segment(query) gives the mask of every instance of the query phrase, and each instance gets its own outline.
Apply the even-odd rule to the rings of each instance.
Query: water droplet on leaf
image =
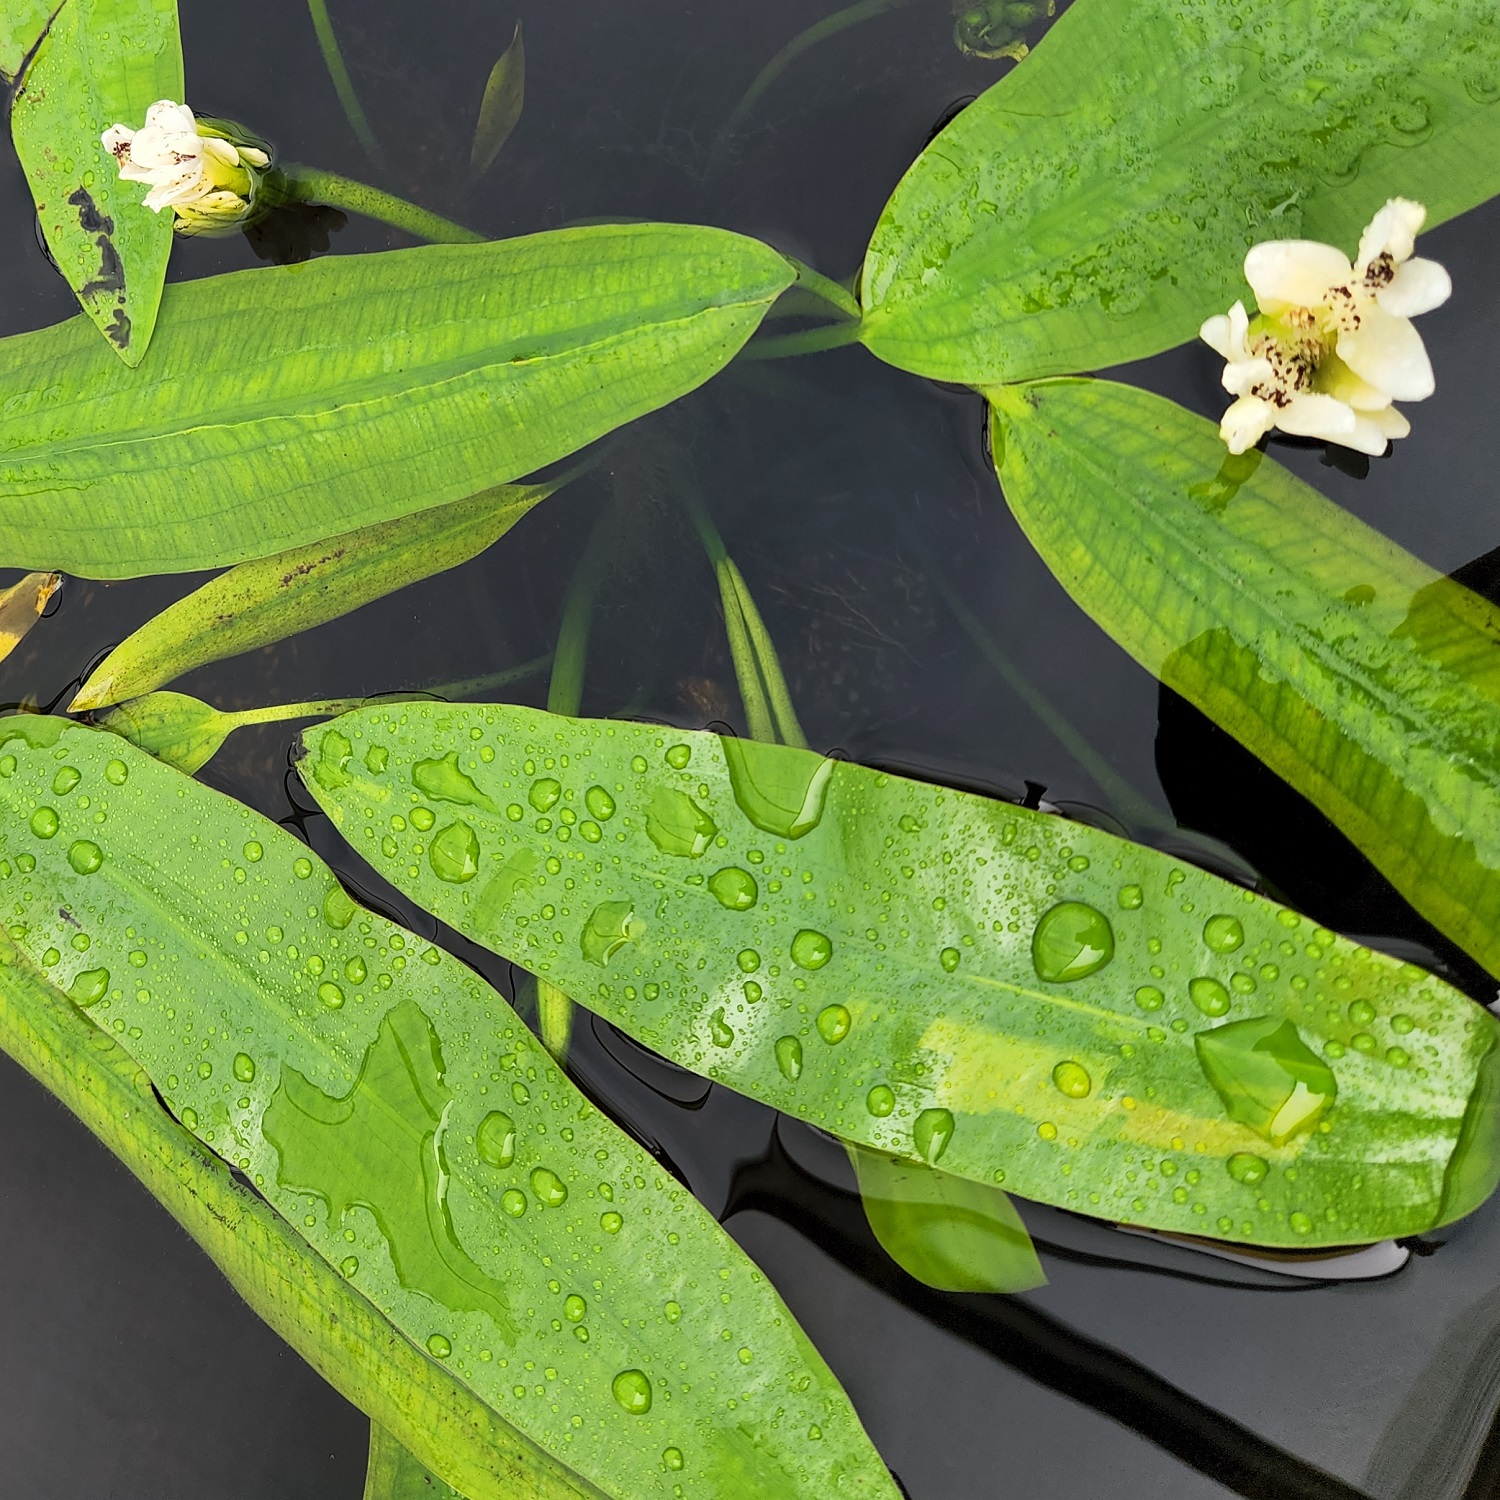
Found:
[[[1114,936],[1108,920],[1100,912],[1085,904],[1071,901],[1057,904],[1047,911],[1037,923],[1032,940],[1032,959],[1038,977],[1049,983],[1070,982],[1095,973],[1110,962],[1114,953]]]

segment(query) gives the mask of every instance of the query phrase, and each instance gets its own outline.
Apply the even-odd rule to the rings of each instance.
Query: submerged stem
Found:
[[[791,357],[839,348],[858,342],[861,337],[860,323],[845,321],[795,333],[759,339],[744,349],[739,357],[748,360],[764,360]]]
[[[287,164],[281,168],[280,194],[283,201],[326,204],[381,221],[431,243],[460,244],[484,243],[485,236],[387,192],[331,172],[301,164]]]
[[[797,285],[820,301],[833,307],[843,316],[858,322],[862,317],[861,305],[847,288],[791,256],[783,256],[797,273],[798,279]]]
[[[308,8],[323,58],[345,116],[367,157],[380,174],[389,176],[388,162],[359,101],[339,47],[325,0],[308,0]]]

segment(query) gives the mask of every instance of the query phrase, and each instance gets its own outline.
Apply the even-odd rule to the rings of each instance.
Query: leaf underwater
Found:
[[[576,1092],[504,1001],[463,964],[353,903],[325,866],[279,826],[101,733],[54,719],[15,715],[0,732],[0,891],[21,953],[141,1065],[180,1122],[249,1177],[306,1241],[402,1332],[516,1430],[512,1445],[536,1444],[579,1474],[578,1493],[669,1500],[680,1481],[710,1499],[897,1495],[840,1388],[764,1278],[682,1186]],[[396,1433],[421,1461],[476,1500],[516,1493],[493,1485],[482,1495],[439,1454]],[[663,1458],[670,1447],[684,1455],[681,1471]]]
[[[173,214],[145,208],[146,185],[120,181],[116,160],[101,142],[101,133],[114,122],[140,127],[153,101],[184,98],[184,71],[176,0],[70,0],[61,5],[25,73],[11,107],[11,131],[36,204],[39,221],[53,259],[111,350],[129,367],[139,366],[152,339],[173,237]]]
[[[0,80],[11,83],[20,71],[24,62],[42,36],[60,0],[8,0],[0,14]]]
[[[522,116],[525,96],[525,53],[521,22],[517,21],[511,41],[492,68],[482,99],[471,149],[471,171],[476,177],[486,172],[498,156]]]
[[[880,358],[919,375],[976,386],[1098,368],[1150,355],[1193,338],[1202,320],[1247,295],[1240,270],[1246,249],[1263,240],[1304,237],[1332,243],[1352,254],[1361,230],[1388,196],[1421,199],[1435,225],[1500,193],[1500,33],[1492,0],[1417,0],[1399,5],[1340,0],[1301,5],[1262,0],[1076,0],[1028,58],[955,118],[922,152],[884,209],[864,263],[862,341]]]
[[[1302,1247],[1378,1240],[1424,1230],[1473,1210],[1500,1175],[1496,1112],[1500,1022],[1436,978],[1341,938],[1287,909],[1165,855],[1060,818],[775,746],[631,723],[566,719],[515,706],[422,704],[366,709],[304,732],[303,780],[358,853],[397,888],[454,928],[547,979],[663,1056],[857,1144],[1098,1217],[1202,1236]]]
[[[62,576],[56,573],[32,573],[0,592],[0,661],[8,657],[41,618],[46,607],[62,586]]]
[[[387,1432],[377,1424],[372,1424],[369,1456],[363,1500],[465,1500],[464,1496],[431,1473]]]
[[[1135,659],[1200,708],[1321,809],[1422,914],[1496,975],[1500,968],[1500,609],[1432,569],[1258,452],[1229,458],[1214,424],[1162,398],[1112,382],[1074,380],[991,393],[997,468],[1010,509],[1068,593]]]
[[[735,355],[795,274],[781,255],[755,240],[711,228],[635,224],[590,226],[477,245],[437,245],[232,273],[168,286],[151,358],[133,373],[109,355],[82,319],[0,340],[0,562],[109,579],[231,565],[461,499],[536,470],[701,385]]]
[[[200,666],[283,640],[348,613],[367,603],[467,561],[487,549],[557,487],[508,486],[233,567],[157,614],[110,652],[75,696],[68,710],[75,714],[144,694]]]

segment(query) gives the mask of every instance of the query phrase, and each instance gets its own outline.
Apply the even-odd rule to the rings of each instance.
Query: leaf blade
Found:
[[[932,378],[982,385],[1099,368],[1146,356],[1193,338],[1201,322],[1245,294],[1240,267],[1248,245],[1273,238],[1322,238],[1352,253],[1361,228],[1389,195],[1426,201],[1434,225],[1500,192],[1500,113],[1490,105],[1500,52],[1487,0],[1430,0],[1394,11],[1341,0],[1312,7],[1256,7],[1253,33],[1237,0],[1217,0],[1189,11],[1170,0],[1081,0],[1066,11],[1031,55],[952,122],[923,152],[888,202],[868,249],[863,278],[863,340],[882,360]]]
[[[140,185],[120,182],[116,162],[99,137],[114,122],[139,126],[151,102],[183,98],[184,79],[176,0],[69,0],[59,9],[27,69],[12,106],[11,128],[51,255],[109,346],[130,368],[140,365],[153,335],[172,241],[172,215],[147,210]]]
[[[476,178],[491,167],[521,118],[524,109],[525,87],[525,53],[521,21],[517,21],[511,41],[493,66],[484,90],[471,149],[470,171]]]
[[[1500,677],[1490,663],[1500,612],[1373,531],[1270,460],[1226,458],[1215,426],[1158,397],[1109,382],[1055,381],[1017,392],[993,393],[1001,485],[1020,524],[1068,591],[1137,661],[1189,698],[1324,811],[1422,913],[1493,972],[1500,972],[1500,883],[1494,839],[1500,780],[1493,747],[1500,722]]]
[[[467,561],[492,545],[557,487],[505,487],[233,567],[153,617],[111,652],[74,697],[68,712],[80,713],[145,694],[196,668],[276,642],[342,616],[374,600]]]
[[[1452,989],[1217,878],[1080,824],[787,748],[626,723],[564,719],[513,706],[420,704],[393,714],[375,706],[303,733],[302,779],[339,829],[399,890],[471,938],[531,969],[663,1056],[855,1143],[1068,1208],[1184,1233],[1299,1246],[1391,1238],[1407,1224],[1463,1212],[1439,1163],[1479,1163],[1461,1198],[1471,1208],[1500,1170],[1492,1144],[1459,1143],[1470,1116],[1489,1118],[1483,1081],[1500,1063],[1500,1024]],[[446,835],[420,857],[400,842],[390,857],[377,839],[379,819],[422,789],[418,763],[458,755],[471,786],[441,812],[473,858],[458,870]],[[1317,997],[1341,973],[1379,1016],[1403,1015],[1444,1051],[1415,1069],[1353,1048],[1354,1020]],[[1180,1179],[1139,1170],[1164,1158],[1201,1178],[1179,1198]],[[343,779],[321,775],[327,744],[353,747]],[[1228,1168],[1240,1156],[1259,1164],[1255,1184]],[[360,770],[362,748],[378,745],[380,773]],[[566,773],[536,768],[565,754]]]
[[[761,243],[720,230],[666,225],[604,225],[471,246],[435,246],[236,273],[169,286],[156,357],[132,376],[98,351],[78,321],[0,341],[0,390],[9,393],[10,415],[0,419],[0,500],[11,501],[0,524],[0,558],[103,579],[229,565],[459,499],[528,474],[702,384],[737,352],[794,274],[781,257]],[[257,349],[257,374],[245,375],[245,347]]]
[[[692,1454],[694,1482],[713,1500],[833,1493],[890,1500],[896,1491],[841,1390],[771,1288],[686,1190],[580,1096],[502,999],[468,968],[351,901],[328,869],[279,826],[101,733],[47,718],[12,716],[0,728],[14,770],[0,788],[0,881],[19,876],[46,902],[12,941],[144,1067],[170,1110],[208,1146],[217,1143],[321,1257],[524,1440],[559,1457],[591,1488],[622,1500],[669,1495],[676,1476],[661,1456],[670,1444]],[[473,1494],[471,1483],[399,1428],[396,1436],[435,1472]],[[750,1364],[718,1337],[729,1294]],[[54,788],[61,767],[88,791],[87,814]],[[526,1360],[559,1371],[555,1384],[515,1386]],[[740,1425],[772,1405],[786,1424]],[[59,818],[51,838],[34,818],[43,804]],[[824,1438],[812,1449],[803,1436],[816,1423]]]

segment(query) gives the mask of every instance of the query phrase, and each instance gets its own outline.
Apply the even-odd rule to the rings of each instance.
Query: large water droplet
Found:
[[[640,1369],[627,1369],[617,1374],[613,1379],[611,1389],[616,1401],[625,1412],[632,1415],[644,1415],[650,1411],[652,1404],[652,1393],[650,1383],[646,1375]]]
[[[238,1081],[246,1083],[253,1081],[256,1075],[256,1066],[254,1060],[247,1054],[242,1052],[235,1055],[232,1064],[233,1075]]]
[[[527,1201],[523,1191],[513,1188],[505,1191],[501,1199],[502,1210],[510,1217],[517,1218],[524,1216],[527,1210]]]
[[[1228,989],[1215,978],[1200,976],[1189,981],[1189,995],[1196,1008],[1205,1015],[1212,1017],[1222,1016],[1228,1012],[1231,1006],[1231,998]]]
[[[587,1306],[585,1299],[577,1294],[571,1294],[565,1299],[563,1308],[564,1316],[568,1321],[576,1324],[582,1321],[586,1314]]]
[[[735,1038],[735,1033],[726,1020],[724,1010],[721,1008],[714,1011],[710,1018],[710,1033],[714,1044],[721,1048],[727,1048],[733,1045]]]
[[[778,1067],[783,1076],[794,1083],[800,1076],[803,1066],[803,1049],[801,1041],[796,1036],[784,1035],[778,1039],[774,1045],[774,1051]]]
[[[602,902],[595,908],[582,929],[580,940],[582,955],[588,961],[603,967],[631,937],[631,926],[634,913],[632,903],[623,901]]]
[[[513,1119],[506,1113],[499,1111],[492,1111],[483,1118],[476,1132],[476,1150],[481,1160],[491,1167],[502,1169],[511,1165],[515,1155],[516,1129]]]
[[[75,872],[81,875],[96,873],[101,867],[103,862],[103,852],[98,844],[88,840],[78,840],[71,844],[68,853],[68,862]]]
[[[1226,1169],[1233,1180],[1240,1183],[1253,1186],[1264,1180],[1269,1170],[1269,1164],[1257,1154],[1240,1152],[1231,1155],[1226,1162]]]
[[[55,795],[63,796],[74,790],[78,785],[81,779],[81,773],[73,766],[64,765],[57,770],[52,782],[52,790]]]
[[[682,857],[699,858],[710,846],[718,831],[713,819],[686,794],[674,789],[660,787],[654,790],[647,818],[647,833],[652,842],[664,853]]]
[[[1068,901],[1053,906],[1038,921],[1032,940],[1032,957],[1037,976],[1048,983],[1070,982],[1095,973],[1110,962],[1114,953],[1114,938],[1111,926],[1102,913],[1084,903]]]
[[[528,793],[528,800],[535,810],[542,813],[549,811],[558,802],[562,792],[561,782],[553,778],[545,777],[539,779],[533,784]]]
[[[815,828],[821,820],[834,762],[796,748],[725,737],[721,742],[737,805],[754,826],[781,838],[799,839]]]
[[[432,800],[462,805],[470,805],[493,811],[493,803],[458,766],[458,752],[452,751],[440,759],[416,761],[412,769],[412,780],[417,789]]]
[[[59,818],[56,810],[47,805],[36,809],[30,821],[31,832],[38,838],[49,839],[56,835],[59,825]]]
[[[897,1101],[894,1092],[888,1085],[880,1084],[871,1088],[866,1097],[866,1107],[869,1114],[877,1118],[884,1118],[893,1113]]]
[[[685,769],[691,760],[691,747],[686,744],[677,744],[670,747],[665,753],[665,759],[668,765],[677,770]]]
[[[685,1462],[684,1456],[681,1450],[674,1446],[670,1446],[663,1451],[663,1463],[666,1470],[679,1471],[683,1469]]]
[[[1092,1080],[1086,1068],[1075,1061],[1067,1060],[1057,1064],[1053,1071],[1052,1076],[1055,1087],[1065,1095],[1071,1098],[1080,1099],[1087,1097],[1091,1091]]]
[[[323,917],[328,926],[337,931],[348,927],[357,909],[353,900],[340,885],[336,884],[326,893],[322,907]]]
[[[81,971],[74,976],[68,992],[70,999],[82,1009],[94,1004],[103,999],[109,988],[109,973],[107,969],[98,968]]]
[[[816,1027],[823,1040],[830,1045],[836,1045],[846,1038],[852,1026],[852,1017],[848,1009],[841,1004],[833,1004],[821,1010],[816,1019]]]
[[[832,957],[833,948],[830,939],[823,933],[805,928],[797,933],[791,942],[790,955],[794,963],[807,970],[817,970],[826,965]]]
[[[616,807],[614,799],[604,787],[596,785],[589,787],[585,794],[585,804],[591,816],[602,823],[609,820],[614,814]]]
[[[117,759],[111,761],[106,765],[105,772],[106,780],[111,784],[117,786],[124,785],[128,778],[128,768],[125,762]]]
[[[724,908],[734,911],[746,911],[755,906],[758,898],[758,887],[756,881],[749,871],[736,867],[728,867],[717,872],[708,880],[708,889]]]
[[[433,838],[429,847],[429,863],[435,875],[449,883],[463,883],[473,879],[479,870],[480,846],[474,830],[464,821],[456,821],[438,832]]]
[[[955,1128],[954,1115],[945,1108],[928,1108],[919,1113],[913,1127],[913,1140],[918,1154],[930,1164],[935,1164],[945,1152],[952,1138]]]
[[[436,1359],[447,1359],[452,1354],[452,1346],[450,1340],[445,1336],[439,1333],[434,1333],[426,1340],[428,1352]]]
[[[1292,1021],[1263,1017],[1228,1024],[1198,1033],[1194,1039],[1200,1067],[1220,1096],[1229,1116],[1276,1143],[1311,1123],[1337,1096],[1337,1084],[1331,1069],[1305,1044]]]
[[[538,1167],[531,1172],[529,1181],[534,1195],[540,1203],[553,1208],[560,1207],[567,1201],[568,1189],[556,1172],[544,1167]]]
[[[1233,916],[1220,914],[1210,917],[1203,928],[1203,940],[1206,946],[1216,953],[1227,953],[1239,949],[1245,940],[1242,923]]]

